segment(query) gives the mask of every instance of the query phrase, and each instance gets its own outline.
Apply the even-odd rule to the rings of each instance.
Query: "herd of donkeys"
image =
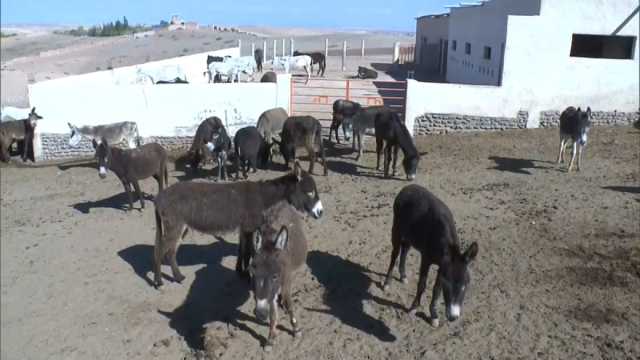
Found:
[[[168,152],[158,143],[140,144],[136,123],[126,122],[92,127],[71,125],[70,143],[75,146],[84,136],[92,139],[100,177],[105,178],[109,169],[118,176],[128,195],[129,209],[133,208],[132,185],[143,209],[144,201],[138,181],[153,176],[160,186],[154,201],[156,230],[154,253],[154,287],[163,286],[162,263],[166,260],[171,268],[174,281],[181,282],[186,278],[180,271],[176,260],[179,244],[190,229],[214,235],[239,230],[239,241],[236,271],[250,280],[255,300],[255,313],[258,318],[269,323],[269,334],[264,348],[270,350],[275,340],[279,305],[289,314],[293,334],[299,336],[300,332],[294,309],[291,286],[295,272],[306,262],[307,248],[301,217],[305,213],[316,219],[323,215],[323,206],[313,176],[315,159],[319,153],[327,176],[327,170],[320,122],[312,116],[289,116],[284,109],[276,108],[263,112],[256,126],[245,127],[237,132],[232,142],[221,120],[216,117],[205,119],[198,128],[186,157],[194,172],[208,159],[217,160],[218,180],[227,179],[227,161],[234,157],[237,181],[241,171],[247,179],[247,172],[271,161],[276,145],[287,166],[293,161],[292,171],[271,180],[218,182],[184,181],[168,186]],[[443,294],[447,320],[453,321],[460,317],[466,288],[470,282],[469,265],[477,256],[478,244],[474,242],[465,249],[461,247],[452,213],[444,202],[419,184],[409,184],[398,193],[393,204],[393,223],[391,231],[392,253],[383,288],[387,290],[398,257],[400,280],[407,283],[405,264],[408,251],[412,246],[422,253],[417,292],[409,310],[412,314],[417,310],[426,287],[426,278],[431,265],[437,265],[438,269],[430,304],[430,322],[434,327],[439,325],[436,303]],[[401,149],[405,155],[402,164],[408,181],[415,178],[420,157],[407,129],[396,113],[384,106],[364,107],[347,100],[337,100],[333,106],[334,113],[329,135],[329,142],[334,132],[339,143],[338,129],[342,128],[346,141],[353,137],[353,146],[359,160],[363,152],[362,139],[367,129],[374,129],[376,138],[377,170],[384,147],[384,173],[386,177],[395,175],[397,152]],[[560,134],[561,149],[558,161],[562,160],[563,147],[570,141],[580,149],[586,145],[590,112],[570,107],[561,115]],[[11,143],[22,135],[24,140],[40,118],[34,108],[22,124],[1,123],[0,134],[3,154]],[[308,171],[304,171],[296,159],[296,151],[306,147],[310,163]],[[124,141],[133,149],[113,146]]]

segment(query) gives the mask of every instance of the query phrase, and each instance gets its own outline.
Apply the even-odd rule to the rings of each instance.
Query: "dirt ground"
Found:
[[[352,153],[343,145],[329,149],[329,177],[316,176],[326,214],[321,220],[306,219],[306,232],[311,245],[306,264],[293,287],[303,337],[292,338],[288,321],[281,312],[281,331],[271,354],[261,349],[269,328],[255,320],[248,285],[234,274],[237,234],[227,234],[221,242],[208,235],[190,233],[179,251],[178,262],[187,278],[183,284],[168,283],[160,292],[149,285],[154,234],[153,203],[148,200],[146,210],[127,213],[121,185],[113,174],[101,181],[92,167],[1,168],[1,358],[6,359],[202,359],[202,327],[206,325],[206,342],[211,356],[226,359],[632,359],[640,358],[640,188],[640,132],[627,127],[593,129],[581,172],[569,174],[555,163],[558,130],[528,130],[431,136],[416,139],[423,157],[416,182],[426,186],[450,206],[465,246],[477,240],[481,252],[472,267],[472,279],[460,320],[433,329],[426,320],[434,269],[430,275],[422,307],[415,318],[405,312],[415,293],[419,256],[413,249],[408,258],[409,284],[400,284],[397,271],[387,294],[378,287],[389,262],[393,197],[409,182],[401,179],[385,180],[374,170],[375,154],[366,152],[361,165],[354,162]],[[260,171],[250,179],[266,179],[281,175],[282,171]],[[141,187],[152,195],[157,190],[154,180],[146,180]],[[175,183],[184,173],[173,171],[169,182]]]

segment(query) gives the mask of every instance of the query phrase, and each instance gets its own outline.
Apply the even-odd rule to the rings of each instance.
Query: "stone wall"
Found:
[[[83,138],[77,146],[73,147],[69,145],[69,134],[57,134],[45,133],[40,135],[42,147],[42,153],[37,160],[55,160],[79,158],[93,156],[95,152],[90,140]],[[161,137],[152,137],[142,138],[142,144],[156,142],[160,144],[171,153],[185,151],[190,147],[193,139],[192,136],[165,136]],[[126,144],[123,143],[118,145],[126,148]]]
[[[414,135],[420,135],[447,133],[453,131],[472,131],[495,130],[500,130],[520,128],[526,128],[528,117],[528,112],[520,110],[514,118],[504,117],[496,117],[455,114],[426,113],[417,117],[414,124]]]
[[[618,112],[592,111],[591,121],[593,125],[597,126],[600,125],[631,125],[640,118],[640,112]],[[557,127],[559,126],[559,120],[561,111],[551,110],[549,111],[544,111],[540,113],[540,127],[544,128]]]

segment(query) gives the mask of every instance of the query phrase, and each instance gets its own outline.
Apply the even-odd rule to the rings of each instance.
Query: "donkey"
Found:
[[[353,150],[358,152],[355,160],[359,161],[363,153],[363,136],[367,129],[375,129],[375,118],[378,113],[389,112],[393,111],[389,108],[384,106],[371,106],[369,107],[362,107],[352,116],[353,130],[353,139],[352,144]],[[357,141],[357,147],[355,146]]]
[[[287,111],[282,108],[274,108],[265,111],[260,116],[257,123],[257,127],[258,131],[267,144],[269,151],[269,160],[270,162],[274,151],[273,144],[279,141],[283,126],[288,117]]]
[[[42,117],[35,112],[35,108],[34,106],[26,119],[10,121],[5,121],[0,123],[0,160],[6,162],[10,161],[10,152],[9,150],[15,141],[23,141],[21,158],[24,163],[30,156],[32,161],[35,161],[33,154],[33,144],[34,134],[37,123]]]
[[[318,71],[316,75],[323,77],[326,69],[326,58],[324,54],[320,52],[303,53],[298,51],[294,51],[293,56],[298,56],[307,55],[312,59],[310,72],[313,72],[313,65],[318,64]]]
[[[277,75],[276,73],[272,71],[267,71],[269,72],[264,73],[260,80],[261,83],[277,83]]]
[[[420,156],[406,127],[400,120],[397,113],[393,112],[381,112],[376,115],[374,123],[375,129],[377,161],[376,166],[376,170],[380,170],[380,157],[385,140],[387,145],[384,149],[384,174],[385,178],[389,178],[389,165],[391,161],[391,153],[393,148],[393,157],[392,176],[396,176],[396,162],[399,148],[403,150],[404,158],[402,163],[407,179],[411,181],[415,179]]]
[[[321,132],[322,128],[320,122],[312,116],[292,116],[287,119],[283,125],[280,147],[280,151],[285,160],[285,165],[289,168],[289,161],[297,159],[295,151],[297,147],[305,147],[308,154],[310,163],[308,172],[312,174],[317,155],[315,147],[317,146],[324,166],[324,175],[327,176],[328,172],[324,151],[324,146]]]
[[[292,292],[292,284],[296,270],[300,269],[306,262],[307,252],[307,241],[305,237],[301,218],[295,209],[285,201],[281,201],[266,211],[264,224],[254,233],[252,244],[253,250],[252,257],[249,268],[254,296],[256,303],[254,313],[259,320],[266,321],[269,317],[269,335],[264,349],[269,352],[274,344],[278,319],[278,297],[289,316],[295,337],[299,337],[301,333],[294,311],[294,304],[291,298]]]
[[[168,157],[166,150],[160,145],[156,143],[149,143],[135,149],[121,149],[110,146],[107,139],[103,138],[99,144],[94,138],[92,141],[93,146],[96,151],[95,155],[98,161],[99,171],[99,175],[102,179],[106,178],[108,169],[114,172],[122,183],[127,194],[129,205],[129,211],[133,210],[133,201],[131,191],[131,185],[133,185],[141,205],[141,209],[145,209],[145,205],[138,181],[152,176],[158,182],[159,192],[163,189],[164,185],[168,183],[168,171],[167,167]]]
[[[568,172],[571,172],[577,152],[577,164],[576,171],[580,171],[580,166],[583,150],[586,145],[588,133],[590,129],[591,124],[590,120],[591,116],[591,110],[589,106],[586,111],[581,111],[580,107],[576,110],[574,107],[570,106],[561,113],[560,118],[560,148],[557,162],[559,164],[564,162],[564,149],[570,139],[573,145],[572,154],[568,170]]]
[[[434,264],[438,266],[437,278],[434,285],[430,307],[431,324],[436,328],[439,324],[436,306],[440,293],[444,293],[447,319],[452,322],[460,316],[466,288],[470,281],[468,266],[475,258],[478,252],[478,246],[476,242],[472,243],[465,252],[461,250],[452,213],[444,203],[425,188],[415,184],[411,184],[403,188],[396,196],[393,207],[393,221],[391,239],[393,248],[390,262],[384,283],[383,290],[387,291],[391,278],[391,274],[399,253],[400,257],[399,271],[402,283],[407,283],[407,279],[405,267],[407,254],[411,246],[417,249],[421,254],[421,262],[417,292],[414,300],[409,310],[409,314],[415,314],[425,290],[429,268]]]
[[[228,156],[230,152],[231,148],[231,140],[226,131],[224,127],[220,127],[217,131],[212,134],[212,138],[206,143],[206,146],[209,151],[217,161],[218,167],[218,172],[216,180],[226,180],[228,173],[227,167],[226,165]]]
[[[362,79],[377,79],[378,75],[377,71],[364,67],[360,66],[359,65],[358,70],[357,78]]]
[[[218,133],[220,128],[224,128],[224,126],[221,119],[215,116],[212,116],[202,121],[198,127],[194,136],[192,144],[187,154],[192,171],[196,171],[203,160],[208,160],[210,152],[207,148],[206,144],[212,140],[214,133]]]
[[[339,145],[340,143],[338,132],[338,128],[342,125],[343,134],[346,141],[349,141],[353,133],[352,122],[353,124],[352,117],[360,110],[361,106],[359,103],[347,100],[339,99],[333,103],[332,123],[330,127],[329,136],[329,141],[331,141],[332,134],[335,130],[336,141]]]
[[[75,147],[81,141],[82,137],[86,137],[92,140],[101,141],[101,139],[106,139],[111,145],[122,143],[120,142],[125,141],[130,149],[140,146],[140,141],[137,124],[134,122],[119,122],[110,124],[93,126],[86,126],[78,127],[68,123],[71,132],[69,141],[69,145]]]
[[[254,58],[256,63],[257,69],[258,72],[262,72],[263,70],[262,64],[264,59],[264,55],[263,50],[258,48],[254,50]]]
[[[244,179],[248,178],[247,173],[250,167],[255,174],[257,166],[263,166],[268,159],[268,154],[269,150],[266,143],[256,127],[252,126],[248,126],[237,131],[234,138],[234,143],[236,163],[236,180],[238,180],[240,171],[242,171]]]
[[[161,276],[161,262],[167,254],[173,272],[173,279],[177,282],[182,282],[185,278],[179,270],[176,259],[179,244],[186,234],[189,228],[208,234],[217,235],[240,229],[240,243],[236,271],[244,274],[248,264],[242,260],[245,253],[241,250],[248,246],[251,235],[262,223],[263,213],[280,201],[286,201],[299,211],[308,213],[316,219],[322,217],[323,209],[313,177],[302,170],[297,162],[292,173],[271,180],[255,182],[238,182],[221,184],[198,182],[179,182],[160,192],[155,199],[156,232],[154,254],[154,285],[159,288],[163,283]]]

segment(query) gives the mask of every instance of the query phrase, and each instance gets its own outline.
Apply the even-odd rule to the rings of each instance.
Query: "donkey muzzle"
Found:
[[[321,218],[323,213],[323,208],[322,204],[320,200],[319,199],[311,210],[311,213],[314,218],[317,219]]]
[[[456,304],[452,304],[451,306],[447,307],[447,309],[446,313],[448,321],[452,322],[456,320],[460,317],[461,311],[461,306]]]
[[[270,308],[269,310],[268,301],[263,299],[261,300],[257,300],[256,302],[256,306],[254,310],[254,313],[259,320],[264,322],[268,319]]]
[[[99,169],[99,177],[102,179],[106,178],[107,174],[106,168],[101,166]]]

